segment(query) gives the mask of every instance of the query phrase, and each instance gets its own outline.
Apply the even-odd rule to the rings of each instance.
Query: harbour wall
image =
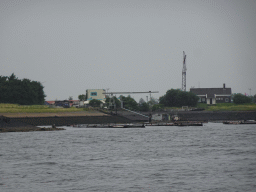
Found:
[[[11,119],[28,124],[36,126],[49,125],[63,126],[77,124],[97,124],[120,123],[144,122],[148,121],[147,120],[138,115],[138,118],[135,120],[129,116],[122,115],[124,116],[119,115],[107,116],[64,116],[58,117],[60,116],[50,117],[11,117]],[[182,120],[197,121],[214,121],[235,120],[256,120],[256,111],[228,111],[224,112],[214,111],[191,111],[173,112],[169,112],[164,111],[160,112],[155,112],[152,114],[167,114],[171,116],[178,115]]]
[[[17,121],[36,126],[48,125],[52,125],[54,124],[57,126],[63,126],[77,124],[99,124],[118,123],[131,123],[132,121],[124,117],[118,116],[65,116],[59,117],[55,116],[57,117],[13,117],[10,119]]]

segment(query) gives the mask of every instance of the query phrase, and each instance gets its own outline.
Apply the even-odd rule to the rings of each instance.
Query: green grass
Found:
[[[208,105],[204,103],[197,103],[199,104],[195,107],[198,108],[204,108],[206,112],[207,111],[256,111],[256,105],[255,103],[243,104],[225,103],[221,103],[214,105]],[[181,107],[164,107],[167,109],[181,109]]]
[[[198,103],[197,106],[197,108],[202,108],[207,109],[208,108],[207,104],[203,103]]]
[[[0,113],[49,113],[66,112],[71,112],[86,111],[90,109],[82,108],[77,108],[73,107],[69,108],[49,108],[49,106],[43,105],[26,105],[10,104],[0,103]]]
[[[251,103],[247,104],[242,104],[226,103],[222,103],[214,105],[201,104],[197,106],[201,106],[197,108],[205,108],[206,111],[256,111],[256,104]]]
[[[73,107],[69,108],[49,108],[49,106],[43,105],[26,105],[10,104],[0,103],[0,113],[51,113],[66,112],[70,112],[89,111],[94,109],[86,108],[77,108]],[[208,105],[204,103],[199,103],[196,108],[203,108],[207,111],[256,111],[256,104],[251,103],[249,104],[243,104],[225,103],[213,105]],[[180,109],[182,108],[176,107],[169,107],[165,109]]]

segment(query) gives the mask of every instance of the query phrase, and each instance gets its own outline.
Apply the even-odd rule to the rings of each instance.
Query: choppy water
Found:
[[[53,192],[76,191],[155,191],[163,192],[172,191],[210,191],[214,192],[233,191],[256,191],[256,125],[225,125],[218,123],[209,123],[202,127],[153,127],[142,129],[93,129],[69,128],[65,131],[47,132],[12,133],[0,133],[0,192],[42,192],[49,191]]]

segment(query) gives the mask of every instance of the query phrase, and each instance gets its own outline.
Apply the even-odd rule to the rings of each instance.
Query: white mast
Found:
[[[182,91],[186,91],[186,70],[187,72],[186,63],[186,56],[184,50],[183,52],[183,62],[182,77]]]

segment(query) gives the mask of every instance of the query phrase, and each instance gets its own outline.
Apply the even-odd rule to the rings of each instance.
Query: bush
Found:
[[[90,99],[89,105],[93,107],[99,107],[101,106],[99,105],[103,103],[99,100],[93,99],[91,101]]]
[[[157,111],[155,110],[163,109],[164,105],[162,104],[156,104],[152,106],[152,111]]]
[[[235,95],[234,96],[233,101],[235,104],[239,104],[250,103],[252,102],[252,99],[251,98],[244,95],[240,93]]]
[[[164,105],[165,106],[170,107],[174,107],[191,106],[196,106],[198,102],[199,99],[200,98],[193,93],[191,92],[186,92],[176,89],[170,89],[172,90],[168,90],[165,95],[159,98],[159,103]]]
[[[146,111],[144,112],[149,111],[149,104],[145,102],[143,104],[142,102],[139,106],[139,110],[142,111]]]

